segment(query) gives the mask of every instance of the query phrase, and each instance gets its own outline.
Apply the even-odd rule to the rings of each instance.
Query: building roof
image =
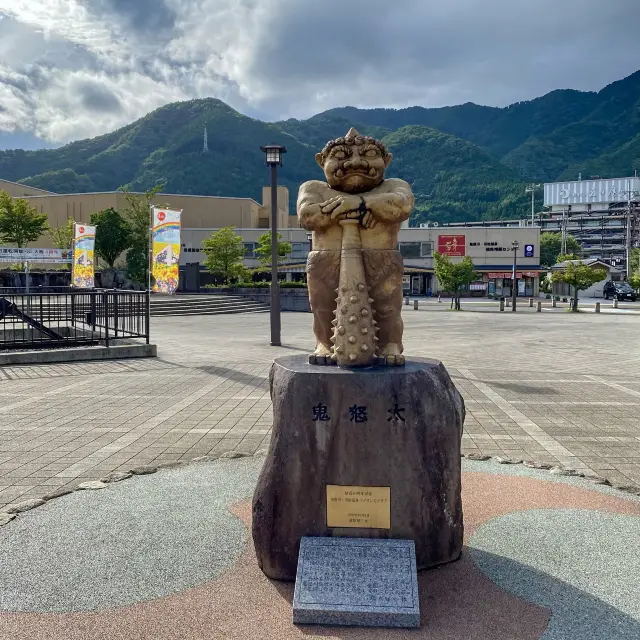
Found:
[[[0,178],[0,183],[6,183],[18,186],[19,187],[27,188],[42,192],[43,195],[58,195],[57,193],[46,190],[26,184],[22,183],[16,182],[2,178]],[[35,196],[30,196],[33,197]]]
[[[567,260],[556,264],[551,267],[551,270],[562,270],[566,268],[569,263],[578,264],[582,263],[587,266],[596,266],[605,268],[611,272],[615,272],[620,271],[609,264],[598,259],[592,258],[588,258],[586,259],[581,259]]]
[[[158,198],[162,196],[213,199],[238,200],[245,200],[253,202],[258,206],[262,206],[257,201],[252,198],[246,197],[216,196],[212,196],[193,194],[175,194],[162,192],[155,195]],[[123,192],[116,190],[114,191],[91,192],[75,193],[68,193],[62,194],[50,192],[44,192],[43,195],[25,196],[31,198],[58,197],[65,198],[79,196],[77,197],[92,195],[105,195],[122,194]],[[144,192],[129,192],[134,195],[144,195]],[[30,186],[28,185],[19,185],[22,186]]]

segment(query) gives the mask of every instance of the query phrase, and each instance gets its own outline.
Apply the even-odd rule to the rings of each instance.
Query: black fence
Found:
[[[149,344],[149,296],[146,291],[112,290],[95,290],[83,291],[74,290],[62,293],[3,294],[0,290],[0,349],[30,349],[100,344],[109,347],[114,341],[129,338],[144,338]]]

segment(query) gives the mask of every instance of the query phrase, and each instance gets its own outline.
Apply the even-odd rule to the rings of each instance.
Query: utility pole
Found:
[[[626,219],[625,254],[626,266],[626,272],[627,280],[629,280],[632,274],[631,265],[632,234],[631,231],[631,219],[632,213],[631,196],[632,192],[631,188],[631,184],[628,180],[627,186],[628,202],[627,204]]]
[[[566,254],[567,250],[567,238],[566,221],[566,217],[567,211],[565,207],[563,207],[562,214],[562,224],[561,231],[562,235],[561,250],[561,254]]]
[[[531,192],[531,222],[532,226],[534,225],[535,213],[535,193],[536,189],[542,185],[533,183],[526,187],[525,193]]]
[[[516,240],[512,241],[513,257],[512,285],[512,312],[516,312],[517,283],[516,279],[517,259],[517,251],[519,247],[519,242]]]
[[[203,153],[207,153],[208,151],[208,134],[206,126],[204,128],[203,148]]]

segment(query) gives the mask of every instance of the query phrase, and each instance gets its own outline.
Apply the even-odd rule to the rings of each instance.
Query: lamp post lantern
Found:
[[[512,241],[513,259],[512,284],[512,312],[516,312],[516,306],[517,284],[516,279],[517,257],[517,251],[519,247],[519,242],[516,240]]]
[[[271,169],[271,275],[270,298],[270,314],[271,346],[280,346],[281,342],[280,303],[280,294],[278,276],[278,221],[277,216],[278,212],[277,199],[277,165],[282,166],[282,156],[286,151],[286,147],[278,145],[266,145],[260,147],[266,156],[266,163]]]

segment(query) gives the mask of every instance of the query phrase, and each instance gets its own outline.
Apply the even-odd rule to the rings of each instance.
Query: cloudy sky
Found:
[[[263,119],[303,118],[335,106],[353,105],[366,107],[443,106],[469,101],[498,106],[530,99],[557,88],[595,90],[640,69],[640,40],[637,29],[639,0],[449,0],[361,0],[0,0],[0,147],[53,145],[111,131],[166,103],[198,97],[218,97],[243,113]]]

